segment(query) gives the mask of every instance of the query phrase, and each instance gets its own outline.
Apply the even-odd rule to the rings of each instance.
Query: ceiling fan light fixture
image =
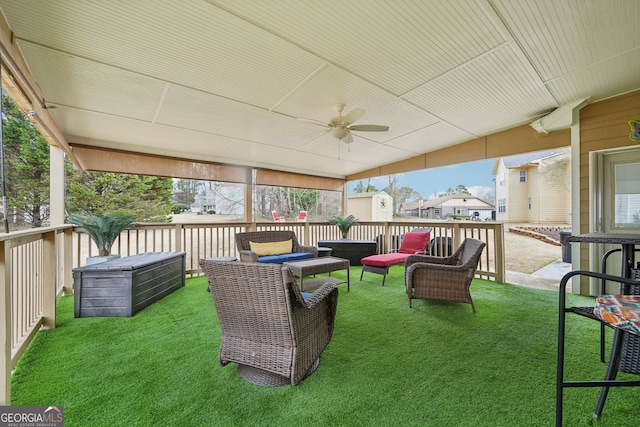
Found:
[[[341,140],[346,137],[349,133],[348,129],[341,127],[337,127],[339,128],[335,128],[330,131],[331,135],[337,139]]]

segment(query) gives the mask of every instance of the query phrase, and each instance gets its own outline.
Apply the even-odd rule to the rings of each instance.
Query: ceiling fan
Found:
[[[342,116],[342,112],[344,111],[345,104],[340,103],[334,106],[339,115],[333,118],[326,124],[313,121],[315,123],[328,128],[327,132],[335,138],[348,144],[353,143],[352,131],[377,132],[382,132],[390,130],[388,126],[374,125],[351,125],[365,114],[365,110],[357,108]]]

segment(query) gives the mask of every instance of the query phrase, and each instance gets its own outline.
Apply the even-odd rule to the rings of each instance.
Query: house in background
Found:
[[[467,216],[475,219],[488,220],[492,220],[495,210],[494,206],[483,200],[472,195],[463,193],[456,194],[429,200],[419,200],[415,202],[401,204],[400,211],[401,215],[430,219],[447,219],[456,215]]]
[[[377,192],[368,192],[352,194],[348,196],[348,213],[354,216],[361,221],[393,221],[393,198],[387,193],[382,190]]]
[[[568,148],[530,153],[497,159],[494,168],[496,186],[495,197],[497,204],[497,220],[507,222],[552,223],[561,224],[571,224],[571,193],[570,184],[571,180],[570,153]]]
[[[244,211],[244,190],[241,185],[230,183],[222,183],[206,181],[199,181],[199,190],[191,206],[191,211],[200,213],[213,212],[226,215],[242,215]]]

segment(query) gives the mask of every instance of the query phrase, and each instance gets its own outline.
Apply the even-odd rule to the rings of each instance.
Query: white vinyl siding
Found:
[[[502,212],[498,206],[496,220],[510,222],[520,222],[566,224],[571,224],[570,168],[569,157],[565,154],[559,154],[515,168],[507,168],[501,160],[495,172],[498,177],[504,176],[504,185],[500,185],[499,178],[496,187],[496,200],[504,200],[504,206]]]

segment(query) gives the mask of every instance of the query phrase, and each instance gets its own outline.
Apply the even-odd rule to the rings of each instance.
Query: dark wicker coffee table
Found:
[[[330,273],[334,271],[343,270],[347,270],[347,285],[348,293],[350,290],[350,260],[329,256],[325,257],[283,263],[283,265],[289,267],[292,273],[300,278],[300,289],[304,291],[308,289],[315,289],[324,283],[328,282],[337,284],[346,283],[342,280],[330,277],[318,278],[305,281],[304,277],[317,274]]]

